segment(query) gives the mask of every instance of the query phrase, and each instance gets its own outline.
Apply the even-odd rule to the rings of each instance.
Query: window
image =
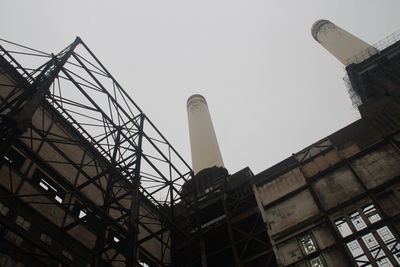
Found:
[[[24,265],[20,262],[5,254],[0,254],[0,266],[5,267],[24,267]]]
[[[345,219],[346,218],[342,218],[335,221],[336,226],[340,233],[342,237],[344,237],[348,236],[352,234],[352,231]]]
[[[86,211],[82,209],[82,210],[79,211],[78,219],[79,218],[80,219],[86,216],[87,214],[87,212]]]
[[[11,148],[5,153],[4,157],[5,161],[12,167],[16,169],[20,169],[23,165],[25,161],[25,157],[23,156],[16,150],[12,148]]]
[[[309,255],[317,251],[318,251],[318,247],[312,233],[309,233],[302,236],[298,239],[302,250],[305,255]],[[315,257],[308,261],[310,267],[322,267],[326,265],[324,263],[321,255]]]
[[[306,255],[308,255],[316,251],[317,251],[317,247],[313,238],[311,234],[306,234],[300,238],[300,243],[302,248]]]
[[[56,195],[55,198],[56,201],[60,203],[64,202],[63,201],[63,200],[60,196]]]
[[[364,213],[368,219],[370,223],[374,223],[381,220],[381,218],[376,209],[374,206],[374,205],[371,204],[362,209]]]
[[[332,142],[328,139],[324,139],[301,151],[293,155],[300,162],[305,162],[312,159],[325,152],[326,152],[330,151],[333,147],[333,146]]]
[[[9,208],[2,203],[0,201],[0,214],[4,216],[6,216],[8,214],[9,210]]]
[[[28,231],[31,225],[30,221],[27,220],[21,216],[18,215],[16,219],[16,224],[18,225],[26,231]]]
[[[51,245],[52,241],[52,238],[44,233],[41,233],[40,240],[44,243],[48,245]]]
[[[389,230],[387,226],[385,226],[383,227],[378,229],[377,231],[382,240],[386,243],[387,243],[395,239],[393,235],[390,230]]]
[[[387,257],[383,258],[382,258],[377,261],[378,266],[381,267],[391,267],[393,266]]]
[[[381,220],[381,217],[373,204],[370,204],[360,209],[358,209],[352,212],[345,217],[342,217],[334,221],[338,230],[342,237],[345,237],[366,228],[369,225],[377,222]],[[351,222],[351,225],[348,223]]]
[[[347,245],[353,257],[355,258],[363,254],[363,251],[358,241],[356,240],[354,240],[348,243],[347,244]]]
[[[366,206],[355,210],[346,216],[338,219],[335,222],[338,231],[342,237],[346,237],[362,230],[367,233],[346,243],[348,250],[358,266],[372,266],[373,263],[383,267],[389,267],[400,264],[400,246],[399,239],[395,237],[389,227],[385,226],[378,228],[373,227],[375,223],[382,220],[382,218],[373,204],[370,204]],[[370,231],[365,231],[370,226]],[[398,262],[393,262],[393,258]]]
[[[5,239],[19,247],[20,247],[23,241],[22,237],[21,237],[13,232],[8,230],[6,230],[4,236]]]
[[[36,169],[33,174],[32,179],[35,183],[39,185],[43,190],[50,193],[49,197],[54,199],[55,200],[59,203],[63,203],[64,192],[63,194],[62,190],[58,184],[53,181],[45,174],[40,170]]]
[[[350,215],[350,219],[352,223],[356,229],[358,231],[359,231],[367,227],[367,226],[363,219],[357,211],[351,214]]]
[[[146,263],[139,260],[139,265],[142,267],[148,267],[150,266]]]
[[[314,258],[309,261],[309,265],[312,267],[322,267],[326,266],[323,261],[321,257],[319,256],[315,258]]]
[[[63,249],[62,254],[63,256],[71,261],[73,261],[73,256],[68,251],[64,250]]]

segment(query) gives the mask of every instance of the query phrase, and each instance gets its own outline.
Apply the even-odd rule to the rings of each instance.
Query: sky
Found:
[[[358,119],[360,114],[352,107],[343,79],[345,67],[313,39],[310,32],[312,24],[319,19],[327,19],[369,43],[373,44],[400,29],[400,0],[337,0],[333,1],[311,0],[306,1],[238,0],[163,0],[131,1],[73,0],[69,1],[47,0],[2,0],[0,12],[0,38],[5,39],[45,51],[57,53],[73,41],[76,36],[80,36],[122,86],[185,159],[191,163],[186,107],[186,99],[193,94],[202,94],[207,100],[225,165],[229,172],[233,173],[247,166],[256,174]]]

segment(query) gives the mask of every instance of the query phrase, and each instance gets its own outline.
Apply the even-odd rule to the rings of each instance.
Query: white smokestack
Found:
[[[317,20],[313,25],[311,30],[313,38],[317,41],[323,46],[334,56],[341,62],[345,65],[349,65],[353,63],[358,63],[364,60],[370,56],[375,54],[379,51],[377,49],[360,39],[346,31],[327,20]]]
[[[215,166],[220,167],[224,167],[224,166],[219,147],[208,108],[207,102],[203,96],[196,94],[188,98],[187,105],[191,150],[192,160],[192,167],[195,174],[204,169]]]

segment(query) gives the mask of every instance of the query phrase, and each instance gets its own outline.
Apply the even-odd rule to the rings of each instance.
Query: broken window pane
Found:
[[[342,237],[344,237],[348,236],[352,234],[352,231],[348,224],[345,220],[346,219],[342,218],[337,220],[336,219],[335,223]]]
[[[304,251],[307,255],[312,253],[313,252],[317,250],[317,248],[313,239],[311,235],[309,234],[307,234],[300,238],[300,242],[302,246]]]
[[[79,215],[78,217],[81,218],[87,215],[86,211],[82,210],[80,210]]]

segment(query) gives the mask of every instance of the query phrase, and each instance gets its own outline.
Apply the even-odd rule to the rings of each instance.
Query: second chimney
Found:
[[[347,66],[353,63],[358,63],[367,57],[375,54],[379,51],[374,47],[327,20],[317,20],[313,25],[311,30],[313,38],[317,41],[323,46],[334,56],[342,63]]]
[[[187,105],[189,128],[192,162],[192,167],[195,174],[204,169],[216,166],[219,167],[224,167],[222,158],[212,122],[206,101],[204,97],[198,94],[195,94],[188,98]]]

